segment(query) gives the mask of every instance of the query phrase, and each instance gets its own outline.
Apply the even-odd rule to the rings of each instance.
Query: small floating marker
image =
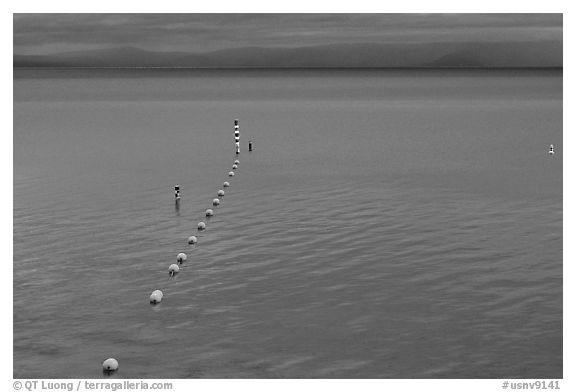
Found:
[[[238,142],[236,142],[236,154],[239,154],[240,152],[240,143]]]
[[[554,155],[555,151],[554,153],[554,146],[551,144],[550,146],[549,155]]]
[[[218,206],[220,204],[220,200],[217,198],[213,199],[213,202],[212,202],[214,206]]]
[[[178,200],[180,199],[180,187],[177,183],[177,185],[175,185],[175,199]]]
[[[205,213],[206,217],[210,217],[214,215],[213,210],[211,209],[207,209]]]
[[[250,153],[252,150],[252,141],[250,140],[248,144],[248,147]]]
[[[229,177],[233,177],[234,176],[234,172],[232,171],[231,171],[228,173]]]
[[[199,222],[198,225],[198,230],[201,231],[206,229],[206,224],[203,222]]]
[[[235,164],[232,166],[233,171],[234,170],[236,170],[238,166]]]
[[[179,266],[176,264],[171,264],[169,267],[169,273],[171,277],[172,277],[179,272]]]
[[[230,185],[230,183],[226,181],[226,182],[223,183],[223,187],[229,187]]]
[[[187,260],[187,255],[184,253],[179,253],[177,256],[177,261],[180,265],[181,264]]]
[[[150,296],[150,303],[153,304],[157,304],[161,302],[163,297],[163,294],[161,290],[154,290]]]
[[[221,197],[225,195],[225,194],[224,190],[219,190],[217,193],[219,197]]]
[[[119,367],[118,361],[116,359],[112,358],[108,358],[102,363],[103,371],[106,373],[111,373],[117,371]]]
[[[197,237],[195,236],[190,236],[188,239],[188,244],[193,245],[197,243],[198,241]]]
[[[240,163],[239,160],[235,160],[234,164],[238,165]]]

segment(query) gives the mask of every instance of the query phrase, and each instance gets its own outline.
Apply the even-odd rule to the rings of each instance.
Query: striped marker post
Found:
[[[239,120],[237,119],[234,120],[235,138],[236,150],[236,154],[239,154],[240,152],[240,144],[239,139],[240,135],[239,128]]]

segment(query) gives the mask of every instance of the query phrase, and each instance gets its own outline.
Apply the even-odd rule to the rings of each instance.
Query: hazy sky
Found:
[[[129,46],[147,50],[164,51],[202,52],[247,46],[268,47],[291,47],[338,43],[376,42],[383,43],[470,42],[529,42],[547,40],[562,41],[562,14],[557,14],[14,14],[14,54],[48,54],[69,51]]]

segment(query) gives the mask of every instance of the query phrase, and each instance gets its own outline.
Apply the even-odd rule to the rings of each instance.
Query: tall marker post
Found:
[[[240,152],[240,144],[239,139],[240,135],[239,128],[239,120],[235,118],[234,122],[235,136],[236,154],[239,154]]]

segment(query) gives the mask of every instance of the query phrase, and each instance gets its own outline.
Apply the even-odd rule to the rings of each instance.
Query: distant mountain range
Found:
[[[169,52],[153,52],[131,47],[70,52],[48,55],[13,55],[13,67],[180,67],[203,68],[238,68],[251,67],[274,68],[323,68],[327,67],[360,68],[461,67],[481,67],[486,68],[499,67],[562,67],[562,41],[537,41],[539,42],[453,43],[410,44],[383,44],[375,43],[353,44],[338,44],[291,48],[277,48],[247,47],[215,51],[203,53]]]

